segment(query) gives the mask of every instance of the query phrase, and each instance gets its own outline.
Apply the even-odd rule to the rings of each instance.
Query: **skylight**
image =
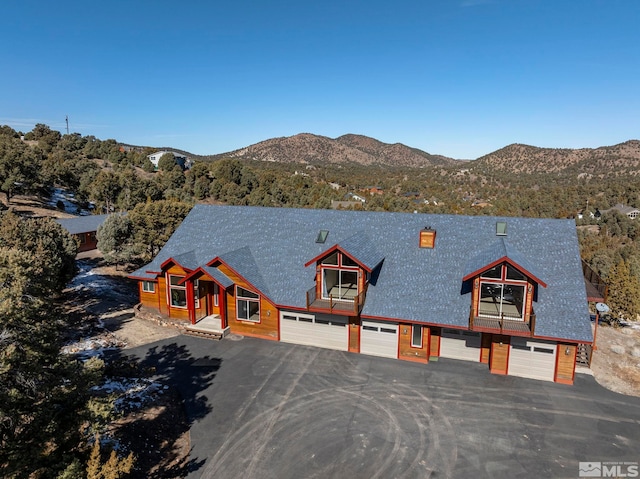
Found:
[[[325,243],[326,240],[329,233],[329,230],[320,230],[317,237],[315,242],[318,243]]]
[[[500,221],[496,223],[496,235],[499,236],[506,236],[507,234],[507,223],[505,222]]]

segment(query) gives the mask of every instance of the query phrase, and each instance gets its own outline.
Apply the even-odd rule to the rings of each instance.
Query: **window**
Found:
[[[81,245],[86,244],[86,235],[84,234],[79,234],[78,237]]]
[[[194,280],[193,282],[194,298],[195,306],[196,308],[200,308],[200,303],[199,298],[200,294],[199,289],[199,280]]]
[[[336,269],[323,269],[323,296],[326,300],[330,297],[339,300],[353,300],[357,294],[357,271],[342,270]]]
[[[338,252],[335,252],[325,258],[322,262],[322,264],[334,265],[338,265]]]
[[[155,283],[150,281],[143,281],[142,284],[142,291],[145,292],[151,293],[155,293]]]
[[[243,288],[239,286],[236,286],[236,315],[238,320],[258,322],[260,321],[260,306],[259,295]]]
[[[526,276],[510,265],[506,264],[501,264],[482,273],[480,280],[480,294],[478,310],[478,315],[482,317],[511,319],[512,320],[524,320],[524,308],[526,296]]]
[[[329,232],[328,230],[320,230],[316,239],[316,243],[325,243]]]
[[[345,255],[337,251],[326,257],[321,263],[322,267],[322,298],[343,301],[353,301],[358,294],[358,281],[359,269],[356,263]]]
[[[420,325],[412,325],[412,333],[411,346],[417,348],[422,348],[422,326]]]
[[[219,288],[218,284],[214,283],[213,288],[213,300],[214,306],[219,306]]]
[[[184,277],[180,276],[169,275],[169,293],[170,305],[173,307],[182,308],[186,308],[187,304],[186,297],[186,288],[185,284],[179,284]]]

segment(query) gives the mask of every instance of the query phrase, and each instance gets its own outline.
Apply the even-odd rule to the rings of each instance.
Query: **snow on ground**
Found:
[[[92,387],[92,391],[97,393],[114,394],[119,395],[116,400],[114,406],[116,412],[126,412],[139,409],[153,401],[167,390],[169,386],[164,386],[160,383],[147,378],[114,378],[106,380],[104,384]]]
[[[98,319],[96,324],[91,327],[91,332],[84,337],[73,340],[62,348],[62,354],[74,355],[79,359],[83,361],[95,356],[100,357],[108,361],[108,355],[103,354],[107,351],[125,347],[126,343],[104,327],[102,319],[122,312],[122,308],[118,307],[114,314],[106,305],[130,303],[130,294],[123,286],[122,278],[100,273],[95,261],[87,260],[77,260],[78,273],[68,285],[67,289],[85,298],[85,312],[90,313],[93,308],[94,300],[101,304],[93,317]],[[111,377],[105,379],[103,383],[92,388],[95,394],[115,395],[114,412],[119,413],[133,411],[139,409],[163,394],[168,387],[150,379],[141,377]]]
[[[80,208],[78,202],[75,198],[75,194],[60,188],[54,188],[50,198],[47,204],[52,207],[57,208],[58,201],[62,201],[64,207],[64,211],[68,213],[84,216],[91,215],[91,210]]]
[[[90,293],[96,298],[102,301],[131,302],[130,291],[123,287],[121,278],[117,278],[99,273],[94,262],[90,260],[85,259],[75,261],[79,271],[67,286],[67,289],[78,292]]]
[[[104,351],[113,350],[126,346],[125,342],[119,339],[110,333],[101,333],[100,335],[86,338],[66,344],[61,351],[64,354],[76,354],[80,359],[85,360],[95,356],[100,357],[104,357]]]
[[[640,322],[636,321],[631,321],[621,320],[620,322],[621,326],[626,327],[640,331]]]

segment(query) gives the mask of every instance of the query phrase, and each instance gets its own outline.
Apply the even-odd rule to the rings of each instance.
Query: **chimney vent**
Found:
[[[436,231],[428,226],[421,230],[420,231],[420,238],[419,247],[424,248],[433,249],[435,246]]]

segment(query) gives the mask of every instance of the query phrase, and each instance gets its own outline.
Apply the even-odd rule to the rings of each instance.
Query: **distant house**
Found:
[[[636,208],[618,203],[613,207],[609,209],[601,211],[604,213],[617,211],[631,219],[636,219],[640,214],[640,210]]]
[[[362,203],[366,203],[366,199],[362,196],[356,194],[352,192],[350,192],[345,195],[345,199],[347,199],[349,201],[358,201]]]
[[[331,188],[335,190],[339,190],[340,189],[340,185],[338,183],[330,182],[328,183]]]
[[[383,189],[378,186],[369,186],[365,188],[364,191],[368,192],[371,196],[376,195],[380,195],[384,194],[384,193]]]
[[[100,215],[93,215],[64,219],[57,219],[56,221],[72,235],[77,240],[79,245],[78,252],[82,252],[97,249],[97,244],[96,233],[98,228],[106,219],[110,215],[106,214]]]
[[[176,162],[182,169],[186,169],[190,168],[192,162],[188,157],[182,154],[173,151],[161,150],[147,156],[157,171],[160,158],[165,154],[169,153],[173,154]]]
[[[420,192],[412,191],[411,192],[407,192],[402,195],[403,197],[408,198],[417,198],[421,197]]]

